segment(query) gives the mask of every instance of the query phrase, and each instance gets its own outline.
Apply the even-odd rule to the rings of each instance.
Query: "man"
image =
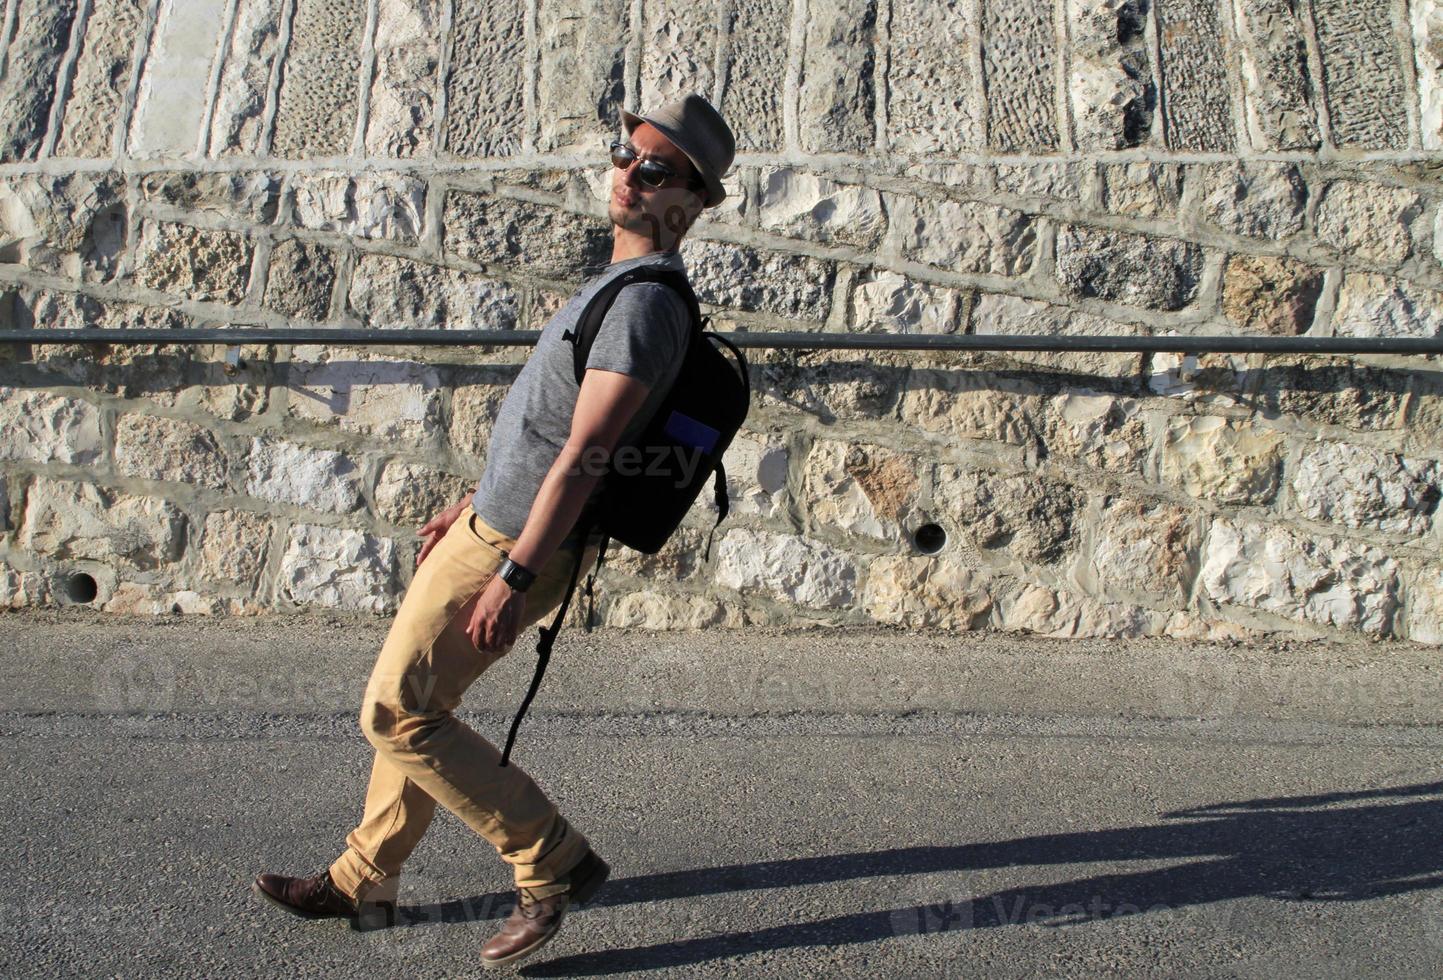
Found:
[[[515,761],[501,768],[498,749],[453,714],[468,686],[512,645],[517,635],[560,604],[580,548],[584,571],[596,562],[597,540],[579,541],[576,530],[601,475],[595,461],[637,438],[676,375],[692,325],[684,303],[674,290],[658,283],[632,283],[618,293],[591,348],[582,384],[575,381],[572,345],[565,339],[592,295],[613,277],[644,264],[683,270],[677,247],[702,209],[725,199],[720,179],[733,162],[736,142],[714,107],[692,94],[643,117],[622,113],[627,140],[612,145],[613,179],[609,208],[614,240],[611,265],[584,286],[542,329],[535,349],[509,391],[492,430],[486,468],[475,491],[423,526],[418,567],[370,678],[360,717],[363,731],[376,750],[362,821],[347,837],[347,849],[325,872],[310,879],[261,874],[253,887],[262,898],[300,916],[351,918],[358,926],[393,917],[401,866],[424,834],[439,801],[490,842],[514,869],[518,906],[481,953],[484,967],[514,963],[536,951],[554,935],[568,906],[591,898],[610,869]]]

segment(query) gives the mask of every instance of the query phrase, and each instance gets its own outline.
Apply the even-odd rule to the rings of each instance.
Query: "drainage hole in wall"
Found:
[[[914,533],[913,540],[917,548],[925,554],[936,554],[945,546],[947,539],[946,531],[937,523],[927,523],[918,527]]]
[[[69,575],[65,581],[65,589],[67,597],[73,602],[82,604],[91,602],[98,596],[98,589],[96,581],[91,575],[83,573]]]

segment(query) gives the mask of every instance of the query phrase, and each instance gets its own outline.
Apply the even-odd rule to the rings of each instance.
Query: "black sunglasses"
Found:
[[[637,169],[638,176],[642,183],[651,188],[660,188],[668,179],[681,176],[674,170],[661,162],[649,158],[641,159]],[[610,146],[610,160],[617,169],[626,170],[638,159],[638,154],[631,146],[622,142],[612,142]],[[694,178],[691,183],[696,183]]]

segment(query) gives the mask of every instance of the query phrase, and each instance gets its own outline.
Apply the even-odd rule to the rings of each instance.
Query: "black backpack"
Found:
[[[575,590],[586,542],[595,530],[602,534],[598,561],[585,586],[588,605],[586,628],[590,632],[594,610],[594,582],[611,538],[641,553],[654,554],[671,537],[712,475],[718,516],[707,540],[704,560],[709,560],[712,537],[729,510],[722,456],[746,417],[751,396],[747,362],[737,347],[721,335],[705,329],[706,321],[684,272],[643,266],[610,280],[590,301],[580,315],[576,329],[562,335],[574,345],[574,369],[578,387],[583,381],[589,352],[606,315],[621,289],[636,282],[659,282],[677,291],[686,303],[692,328],[685,355],[673,384],[634,444],[642,451],[642,465],[611,469],[603,478],[579,530],[578,556],[563,601],[551,625],[541,627],[536,669],[530,687],[512,723],[500,764],[506,766],[519,726],[540,685],[554,644]],[[735,358],[735,367],[717,345],[725,346]]]

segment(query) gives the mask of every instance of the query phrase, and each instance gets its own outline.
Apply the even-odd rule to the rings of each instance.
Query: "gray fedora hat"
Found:
[[[725,199],[726,193],[721,180],[733,163],[736,149],[735,138],[730,128],[713,106],[699,95],[690,94],[666,104],[648,114],[638,115],[623,110],[621,114],[625,133],[629,137],[634,129],[644,122],[649,123],[689,158],[704,181],[707,189],[705,207],[715,207]]]

